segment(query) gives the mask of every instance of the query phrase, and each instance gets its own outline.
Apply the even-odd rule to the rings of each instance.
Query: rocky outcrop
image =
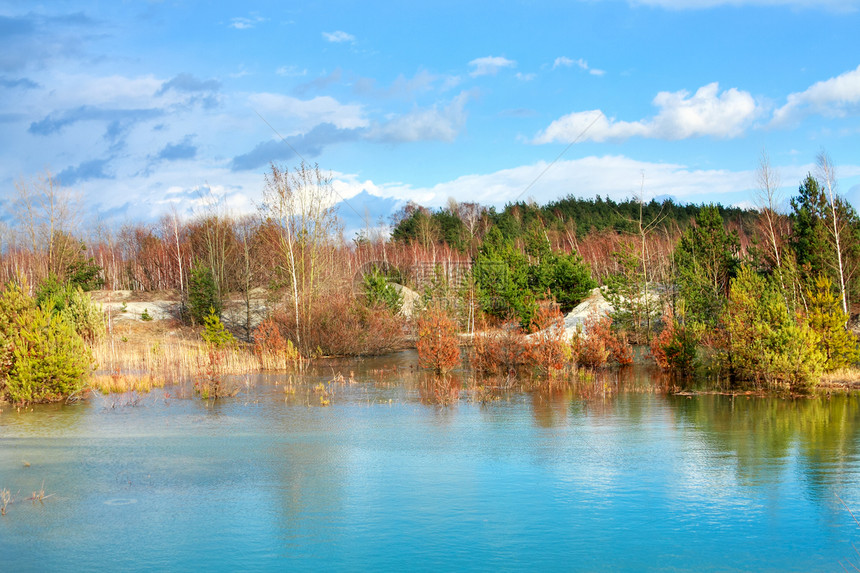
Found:
[[[578,327],[583,325],[587,317],[595,313],[601,316],[608,315],[614,311],[614,307],[605,298],[599,287],[593,289],[585,299],[565,316],[564,321],[565,336],[570,339],[576,332]]]

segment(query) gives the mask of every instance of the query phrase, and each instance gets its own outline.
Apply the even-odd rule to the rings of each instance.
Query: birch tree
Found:
[[[276,246],[279,256],[279,265],[285,274],[289,285],[285,302],[294,314],[295,342],[300,351],[306,354],[314,350],[305,344],[316,304],[326,304],[322,297],[326,277],[332,270],[336,245],[335,239],[339,226],[335,208],[335,196],[330,175],[323,174],[318,165],[311,166],[303,162],[292,171],[272,165],[270,173],[266,177],[262,206],[263,216],[277,226]]]
[[[841,293],[843,312],[848,314],[848,299],[843,246],[843,231],[846,227],[848,222],[837,214],[837,205],[834,197],[835,193],[836,179],[831,159],[823,150],[817,157],[818,175],[828,194],[830,220],[828,226],[828,230],[831,234],[836,256],[839,287]]]

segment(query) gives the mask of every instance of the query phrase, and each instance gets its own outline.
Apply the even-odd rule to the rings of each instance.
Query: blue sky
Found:
[[[683,201],[749,205],[753,200],[760,154],[766,150],[789,198],[823,149],[836,165],[840,192],[860,207],[860,0],[604,0],[456,2],[199,2],[182,0],[107,2],[0,2],[0,187],[6,211],[17,181],[30,180],[48,169],[105,219],[148,219],[173,208],[193,213],[204,189],[216,194],[235,212],[251,211],[260,198],[269,161],[291,168],[301,161],[279,135],[305,158],[333,174],[336,192],[359,212],[380,210],[410,199],[429,206],[443,206],[449,198],[499,205],[529,197],[541,203],[567,195],[629,197],[643,189],[645,198],[671,196]]]

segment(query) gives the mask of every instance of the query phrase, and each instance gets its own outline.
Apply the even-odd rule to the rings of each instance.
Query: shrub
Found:
[[[281,370],[297,363],[301,358],[293,343],[281,335],[278,317],[269,317],[256,328],[253,335],[255,353],[260,361],[263,368],[270,370]]]
[[[230,384],[224,378],[226,367],[226,349],[213,346],[209,346],[206,353],[198,357],[198,369],[197,376],[194,382],[194,391],[203,399],[217,399],[235,396],[240,391],[236,383]]]
[[[0,343],[2,347],[0,354],[0,374],[2,378],[2,393],[10,400],[23,403],[57,401],[76,393],[84,388],[87,376],[92,368],[92,357],[90,351],[71,323],[60,314],[54,314],[37,306],[34,299],[25,294],[19,286],[14,284],[8,286],[0,298]]]
[[[54,273],[51,273],[39,283],[35,291],[35,302],[38,307],[49,311],[62,312],[65,308],[68,299],[69,291],[67,285],[61,283],[59,279]]]
[[[663,328],[659,336],[652,339],[650,346],[651,355],[661,369],[671,371],[684,376],[692,374],[696,366],[697,348],[701,332],[701,325],[688,325],[675,319],[672,309],[668,307],[662,318]]]
[[[100,289],[104,285],[104,281],[101,276],[103,268],[95,263],[93,258],[84,259],[82,255],[80,258],[69,265],[66,270],[67,281],[71,286],[79,287],[85,292]]]
[[[86,293],[82,287],[69,283],[62,284],[53,273],[41,282],[36,290],[35,302],[37,306],[49,313],[62,315],[68,322],[72,324],[76,332],[89,344],[95,343],[104,333],[105,329],[103,312],[100,306],[92,301],[90,295]]]
[[[396,313],[400,311],[403,301],[401,296],[395,287],[389,281],[386,275],[376,268],[363,276],[363,288],[367,307],[385,306],[392,312]]]
[[[236,343],[235,339],[231,333],[227,331],[219,317],[215,312],[213,308],[204,319],[204,329],[201,334],[204,341],[211,346],[218,348],[230,345]]]
[[[538,368],[540,375],[549,375],[554,371],[563,369],[569,354],[569,348],[565,340],[564,318],[557,304],[545,304],[539,308],[532,320],[532,334],[529,347],[529,360]]]
[[[749,381],[775,389],[806,389],[818,384],[825,358],[818,348],[818,336],[803,321],[799,321],[788,311],[783,294],[773,280],[760,276],[748,267],[743,266],[731,283],[725,322],[727,326],[728,341],[726,359],[736,381]]]
[[[612,319],[607,316],[601,316],[596,313],[591,313],[585,320],[583,326],[575,335],[573,341],[573,349],[577,364],[590,368],[604,367],[610,360],[624,366],[633,363],[633,353],[623,334],[611,331]]]
[[[457,333],[456,323],[441,309],[430,309],[423,314],[418,322],[418,336],[417,349],[419,356],[419,365],[423,368],[431,369],[437,374],[442,374],[451,370],[460,364],[460,351],[456,333]]]
[[[101,306],[93,302],[91,297],[80,287],[69,288],[66,306],[61,313],[64,318],[74,326],[75,330],[88,344],[92,345],[104,335],[105,331],[104,314]]]
[[[491,374],[501,374],[511,377],[530,364],[530,345],[519,325],[518,321],[510,321],[502,325],[502,329],[475,334],[472,365],[478,371]]]
[[[302,348],[308,349],[308,355],[372,355],[384,353],[402,347],[404,342],[403,319],[384,305],[367,306],[364,302],[364,297],[354,298],[349,291],[332,290],[321,294],[319,303],[308,306],[309,310],[304,311],[299,322],[302,326]],[[297,341],[295,307],[288,306],[273,315],[282,336],[288,340]]]

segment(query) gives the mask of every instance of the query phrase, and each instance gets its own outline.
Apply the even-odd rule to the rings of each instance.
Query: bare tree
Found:
[[[839,283],[842,299],[843,311],[848,314],[848,299],[843,257],[842,231],[847,223],[843,218],[838,216],[835,195],[836,179],[835,170],[831,160],[827,153],[823,151],[818,154],[817,159],[818,174],[819,178],[827,189],[831,219],[828,229],[832,235],[837,258],[837,267],[839,278]]]
[[[761,222],[767,234],[769,245],[775,264],[778,269],[782,267],[781,254],[781,242],[780,235],[777,230],[779,217],[778,211],[782,198],[779,188],[780,184],[779,174],[771,167],[769,157],[766,151],[762,149],[757,175],[758,190],[756,194],[756,205],[759,209]]]
[[[277,225],[278,230],[277,243],[282,267],[286,272],[290,284],[292,309],[295,315],[295,334],[297,346],[304,352],[311,350],[304,345],[308,326],[307,321],[312,318],[315,305],[320,301],[324,274],[332,270],[335,247],[334,238],[339,230],[335,207],[335,197],[330,175],[324,175],[317,164],[312,167],[303,162],[291,172],[272,164],[271,171],[266,177],[262,209],[264,216]]]
[[[19,225],[25,234],[37,263],[41,263],[38,272],[42,277],[51,272],[62,274],[67,265],[71,263],[78,250],[79,242],[71,239],[73,230],[78,222],[80,211],[78,198],[62,187],[49,171],[30,181],[21,180],[15,183],[17,194],[15,209]]]

